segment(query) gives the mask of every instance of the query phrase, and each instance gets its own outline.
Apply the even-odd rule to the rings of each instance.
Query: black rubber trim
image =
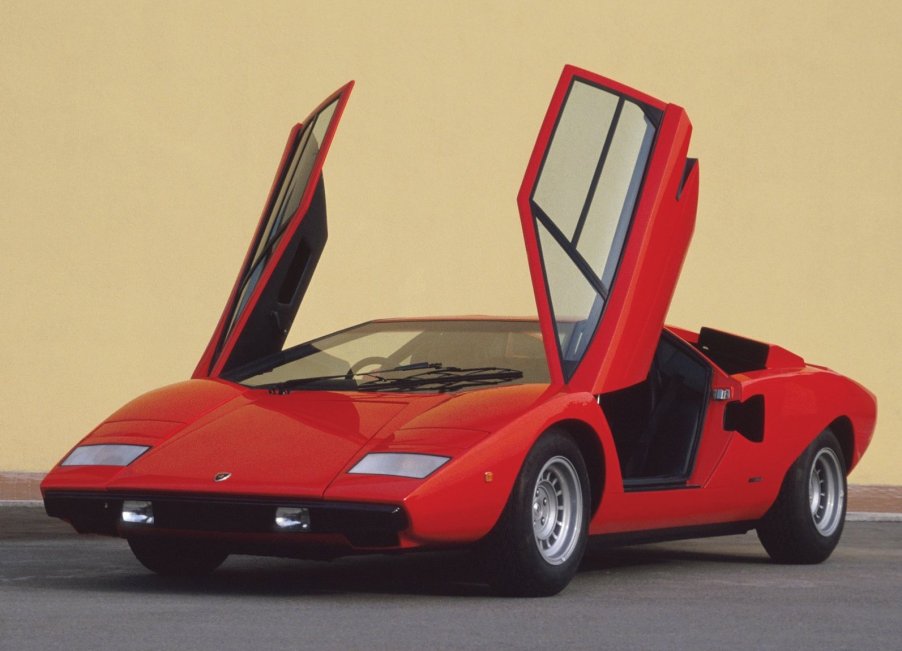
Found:
[[[560,246],[596,292],[607,302],[609,291],[594,271],[591,266],[560,230],[551,218],[533,200],[531,204],[534,216]]]
[[[162,531],[245,533],[279,533],[274,526],[276,507],[301,507],[309,509],[311,524],[309,534],[344,534],[354,544],[381,546],[397,545],[397,534],[410,525],[403,509],[396,505],[300,500],[293,498],[265,498],[232,496],[180,495],[140,492],[114,492],[47,491],[43,500],[48,515],[69,521],[81,533],[93,533],[117,536],[130,526],[120,521],[123,500],[145,500],[152,501],[155,521],[153,526],[137,525],[140,529]],[[306,533],[296,533],[300,538]]]
[[[745,521],[671,528],[591,536],[590,544],[596,548],[603,548],[687,539],[744,534],[757,526],[757,521],[749,520]]]
[[[674,490],[697,489],[701,486],[687,484],[687,475],[682,475],[673,477],[640,477],[625,479],[623,481],[623,487],[625,492],[656,491],[665,490]]]

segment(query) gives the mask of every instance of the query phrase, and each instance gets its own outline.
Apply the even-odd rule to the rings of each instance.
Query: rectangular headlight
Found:
[[[398,476],[414,478],[425,478],[451,459],[445,456],[410,453],[369,453],[350,470],[348,474],[369,474]]]
[[[62,461],[61,466],[127,466],[151,447],[147,446],[121,444],[100,444],[79,446]]]

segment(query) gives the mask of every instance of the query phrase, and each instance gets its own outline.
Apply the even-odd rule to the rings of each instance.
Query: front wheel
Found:
[[[203,576],[211,573],[227,559],[228,553],[214,546],[191,540],[163,539],[137,537],[128,539],[128,543],[137,560],[148,569],[162,576]]]
[[[789,470],[776,501],[757,527],[758,537],[772,559],[780,563],[809,564],[819,563],[828,558],[838,543],[843,529],[846,510],[846,466],[841,448],[834,434],[828,428],[811,444]]]
[[[578,447],[570,435],[560,430],[552,429],[543,435],[528,454],[500,520],[485,542],[485,555],[492,587],[500,594],[511,596],[548,596],[559,593],[575,575],[586,548],[590,501],[589,482],[585,463]]]

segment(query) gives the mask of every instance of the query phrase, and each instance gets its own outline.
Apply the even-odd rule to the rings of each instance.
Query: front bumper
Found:
[[[228,543],[230,539],[237,544],[251,536],[257,539],[276,538],[284,544],[297,546],[326,540],[345,541],[349,547],[365,549],[391,548],[400,546],[399,534],[409,526],[407,515],[400,506],[393,505],[232,496],[188,495],[159,493],[62,491],[45,491],[44,502],[47,514],[70,522],[78,532],[127,537],[134,535],[214,535],[221,542]],[[301,507],[310,510],[310,532],[282,533],[274,525],[276,510],[280,507]],[[155,518],[153,525],[136,525],[123,522],[121,518],[122,506],[125,500],[151,501]]]

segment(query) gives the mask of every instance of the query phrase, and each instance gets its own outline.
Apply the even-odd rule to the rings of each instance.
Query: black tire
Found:
[[[210,574],[226,560],[228,553],[213,545],[190,540],[148,538],[128,538],[129,546],[138,561],[148,569],[162,576],[202,576]]]
[[[777,500],[757,526],[758,537],[768,554],[775,562],[787,564],[815,564],[826,560],[839,542],[844,525],[846,509],[846,464],[839,442],[828,428],[810,445],[789,470],[781,487]]]
[[[579,448],[570,435],[559,429],[551,429],[540,437],[528,454],[516,481],[502,516],[490,535],[485,539],[482,552],[491,585],[496,593],[507,596],[536,597],[556,595],[567,586],[577,570],[586,549],[590,502],[589,481],[585,463]]]

